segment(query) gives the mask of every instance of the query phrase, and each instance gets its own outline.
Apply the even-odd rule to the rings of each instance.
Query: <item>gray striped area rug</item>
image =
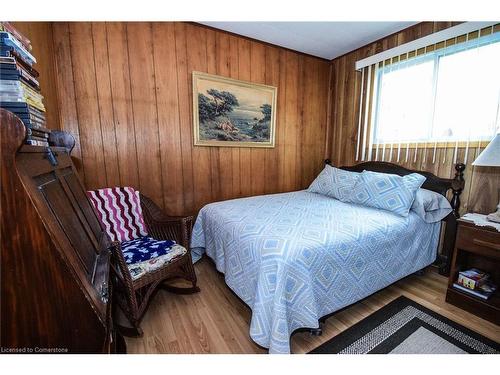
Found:
[[[463,354],[500,354],[499,344],[405,297],[401,296],[387,305],[328,341],[310,352],[310,354]]]

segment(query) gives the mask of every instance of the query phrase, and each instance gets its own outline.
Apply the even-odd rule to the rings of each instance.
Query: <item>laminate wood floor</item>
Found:
[[[266,353],[267,351],[254,343],[249,336],[250,310],[225,284],[223,275],[217,272],[213,263],[208,258],[204,258],[195,265],[201,292],[194,295],[176,295],[160,290],[151,303],[142,323],[144,334],[142,338],[126,338],[128,353]],[[500,343],[500,327],[445,302],[447,279],[437,273],[435,268],[429,267],[422,276],[412,275],[329,317],[323,326],[323,335],[316,337],[306,332],[298,332],[291,337],[291,353],[305,353],[320,345],[399,296],[403,295],[444,316]]]

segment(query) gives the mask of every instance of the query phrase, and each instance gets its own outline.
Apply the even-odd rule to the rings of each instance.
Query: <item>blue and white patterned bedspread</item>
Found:
[[[344,203],[329,197],[304,191],[296,192],[261,196],[232,200],[209,204],[202,208],[195,223],[191,244],[194,258],[198,260],[204,252],[215,261],[217,270],[225,274],[225,282],[252,310],[250,336],[258,344],[269,349],[269,353],[290,353],[289,339],[294,330],[305,327],[317,328],[319,318],[355,302],[432,263],[436,257],[440,223],[427,224],[412,212],[405,218],[386,211]]]

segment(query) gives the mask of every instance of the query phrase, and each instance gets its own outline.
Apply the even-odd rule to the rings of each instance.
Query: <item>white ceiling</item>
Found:
[[[418,22],[199,22],[206,25],[294,50],[327,59],[332,59],[415,24]]]

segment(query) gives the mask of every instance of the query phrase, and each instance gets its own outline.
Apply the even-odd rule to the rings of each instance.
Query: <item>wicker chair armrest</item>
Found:
[[[182,225],[188,225],[188,226],[192,225],[193,220],[193,216],[172,216],[164,215],[160,218],[150,218],[150,225],[163,225],[176,224],[180,223]]]
[[[189,250],[189,244],[193,221],[193,216],[171,216],[167,215],[149,198],[141,194],[140,196],[144,219],[149,232],[152,237],[159,240],[175,240],[175,241]]]
[[[164,221],[172,221],[184,219],[184,216],[171,216],[166,214],[159,206],[155,204],[153,200],[141,194],[140,196],[141,204],[146,221],[155,221],[159,222]]]
[[[113,241],[111,244],[110,249],[112,256],[112,265],[115,269],[115,275],[126,287],[130,288],[132,285],[132,279],[129,272],[127,264],[123,255],[121,247],[121,243],[117,241]]]
[[[174,220],[173,219],[153,220],[148,223],[148,229],[153,238],[160,240],[175,240],[179,244],[189,250],[189,242],[191,234],[192,222],[192,217],[182,217]]]

